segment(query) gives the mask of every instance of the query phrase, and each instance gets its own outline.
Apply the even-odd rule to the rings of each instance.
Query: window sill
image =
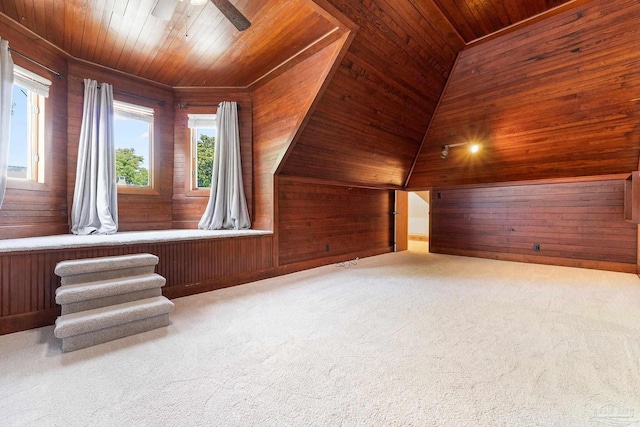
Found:
[[[49,186],[45,183],[13,178],[8,178],[7,181],[6,188],[9,189],[23,190],[32,191],[49,191]]]
[[[209,197],[212,190],[208,189],[191,189],[193,190],[189,190],[186,192],[186,196],[191,197]]]
[[[117,186],[117,193],[120,194],[136,195],[155,196],[160,195],[159,191],[152,188],[144,188],[129,186],[119,185],[121,186]]]

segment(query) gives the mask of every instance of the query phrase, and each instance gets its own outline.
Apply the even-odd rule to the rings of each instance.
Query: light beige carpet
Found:
[[[63,355],[52,326],[0,337],[0,424],[4,426],[192,426],[203,425],[228,426],[412,426],[627,425],[640,422],[640,280],[634,275],[409,252],[367,258],[340,266],[330,266],[214,292],[177,299],[171,326]]]

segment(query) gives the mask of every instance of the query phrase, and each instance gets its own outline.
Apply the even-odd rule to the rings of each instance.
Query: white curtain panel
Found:
[[[0,208],[2,205],[6,189],[10,134],[11,117],[14,74],[14,65],[9,50],[8,41],[0,38]]]
[[[211,194],[205,212],[198,225],[199,229],[207,230],[226,229],[247,229],[251,227],[243,186],[241,162],[237,107],[237,102],[222,102],[218,107],[216,118],[216,131],[215,152],[212,171]]]
[[[94,80],[85,79],[84,103],[83,116],[80,134],[76,178],[71,218],[72,225],[71,230],[73,234],[83,235],[94,234],[113,234],[117,232],[118,226],[117,203],[117,190],[115,174],[114,122],[113,105],[113,90],[111,85],[104,83],[100,85]]]

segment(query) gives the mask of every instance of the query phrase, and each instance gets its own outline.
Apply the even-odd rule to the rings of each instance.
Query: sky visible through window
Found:
[[[27,138],[28,130],[28,103],[27,90],[14,84],[12,106],[11,129],[9,156],[9,166],[20,167],[26,168],[28,164],[27,152],[28,148],[28,142]],[[114,135],[116,148],[133,148],[136,154],[145,157],[141,166],[149,170],[149,124],[145,121],[124,117],[116,113],[114,121]]]
[[[9,154],[9,166],[22,167],[26,168],[28,164],[27,154],[28,146],[27,134],[28,130],[27,121],[28,91],[14,84],[12,104],[11,130]]]
[[[200,140],[200,136],[204,134],[205,135],[211,137],[215,137],[215,129],[213,128],[197,128],[197,140]]]
[[[133,148],[136,155],[143,156],[144,160],[141,166],[149,170],[149,159],[150,155],[149,150],[149,122],[138,120],[120,115],[116,111],[114,119],[114,140],[116,148]]]

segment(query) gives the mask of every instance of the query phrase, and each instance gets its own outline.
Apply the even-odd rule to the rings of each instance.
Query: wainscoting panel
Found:
[[[166,278],[168,284],[162,289],[165,296],[172,298],[213,290],[259,279],[267,276],[273,272],[272,250],[272,235],[192,240],[146,244],[136,244],[85,248],[0,253],[0,335],[51,324],[59,314],[59,308],[55,302],[55,290],[60,284],[60,279],[53,273],[57,263],[64,260],[142,253],[152,253],[160,258],[156,272]]]

